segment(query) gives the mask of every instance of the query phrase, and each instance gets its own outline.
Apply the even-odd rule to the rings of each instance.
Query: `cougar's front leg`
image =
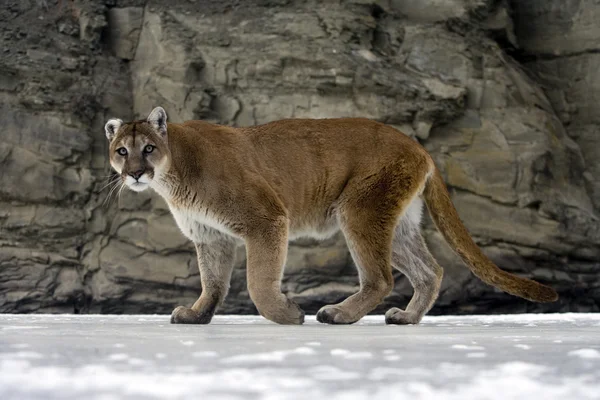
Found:
[[[234,265],[235,247],[235,242],[227,238],[220,238],[206,243],[195,243],[197,254],[202,287],[201,295],[191,308],[180,306],[175,309],[171,316],[171,323],[200,324],[207,324],[211,321],[216,309],[223,301],[229,289],[232,270]]]
[[[247,277],[249,294],[260,314],[271,321],[281,324],[302,324],[304,320],[304,313],[297,304],[287,298],[281,291],[281,280],[287,253],[288,241],[288,224],[286,218],[281,218],[256,230],[246,238],[247,262]]]

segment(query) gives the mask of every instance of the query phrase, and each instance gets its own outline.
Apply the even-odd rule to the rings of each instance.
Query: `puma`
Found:
[[[384,317],[388,324],[417,324],[432,306],[438,295],[443,272],[428,250],[420,231],[423,203],[427,206],[437,228],[474,274],[483,281],[508,293],[534,302],[551,302],[559,298],[554,289],[503,271],[487,258],[473,240],[459,218],[440,173],[426,150],[415,141],[390,126],[363,118],[282,120],[258,126],[237,128],[196,121],[168,124],[165,109],[157,106],[145,120],[126,123],[112,118],[104,127],[109,142],[110,163],[127,187],[135,191],[151,188],[165,199],[179,228],[195,244],[202,285],[201,295],[191,308],[178,306],[171,315],[171,323],[208,324],[228,292],[236,245],[245,243],[247,255],[247,278],[249,294],[261,315],[279,324],[303,324],[304,312],[281,292],[281,282],[289,240],[301,237],[327,238],[341,229],[359,273],[360,289],[341,303],[322,307],[316,317],[319,322],[333,324],[352,324],[373,310],[391,291],[394,285],[392,266],[405,274],[414,288],[414,294],[406,309],[391,308]]]

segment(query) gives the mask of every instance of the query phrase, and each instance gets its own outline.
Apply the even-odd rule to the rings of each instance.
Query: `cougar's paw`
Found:
[[[177,306],[179,307],[175,308],[171,315],[171,324],[207,324],[212,320],[212,315],[208,315],[197,312],[193,309],[182,306]]]
[[[300,325],[304,323],[305,315],[304,311],[292,300],[286,299],[286,306],[284,310],[276,315],[272,320],[280,324],[295,325]]]
[[[357,321],[359,319],[353,318],[346,313],[340,308],[335,306],[329,305],[321,308],[317,313],[316,318],[318,322],[330,324],[351,324]]]
[[[293,324],[300,325],[304,323],[305,317],[305,312],[301,309],[299,305],[293,301],[288,299],[288,307],[293,311],[290,313],[291,321],[290,323]]]
[[[418,324],[421,318],[413,314],[398,308],[391,308],[386,312],[385,316],[385,320],[386,324],[406,325],[413,324]]]
[[[267,304],[257,304],[257,308],[262,316],[271,321],[279,324],[288,325],[300,325],[304,323],[304,319],[305,313],[296,303],[288,299],[284,296],[282,296],[282,301],[274,302]]]

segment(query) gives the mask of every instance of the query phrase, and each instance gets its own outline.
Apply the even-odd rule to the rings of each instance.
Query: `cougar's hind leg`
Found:
[[[324,306],[317,314],[317,320],[322,323],[337,324],[352,324],[374,309],[391,292],[393,285],[393,277],[390,264],[391,242],[393,231],[393,227],[386,227],[384,221],[365,221],[357,226],[352,223],[353,218],[351,217],[341,226],[354,262],[359,272],[360,290],[339,304]]]
[[[386,312],[386,324],[418,324],[433,305],[438,296],[442,280],[443,271],[429,251],[420,231],[420,221],[422,206],[421,198],[415,198],[411,203],[407,211],[396,228],[392,248],[392,266],[406,275],[414,289],[414,293],[406,309],[392,308]]]
[[[339,304],[326,306],[320,309],[316,316],[319,322],[334,324],[349,324],[357,321],[376,307],[391,291],[394,284],[391,265],[392,245],[395,228],[399,218],[411,201],[423,187],[427,171],[426,158],[405,160],[406,164],[395,165],[381,170],[376,174],[368,175],[364,180],[353,183],[339,209],[340,227],[345,237],[353,259],[359,273],[360,287],[359,291]]]

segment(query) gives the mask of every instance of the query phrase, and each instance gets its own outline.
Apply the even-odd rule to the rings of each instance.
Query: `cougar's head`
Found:
[[[120,174],[122,180],[129,188],[135,191],[143,191],[149,187],[155,177],[167,172],[170,164],[170,153],[167,143],[167,116],[165,110],[157,106],[150,114],[147,119],[128,123],[124,123],[119,119],[110,119],[105,126],[106,135],[110,143],[109,150],[110,164],[115,171]]]

